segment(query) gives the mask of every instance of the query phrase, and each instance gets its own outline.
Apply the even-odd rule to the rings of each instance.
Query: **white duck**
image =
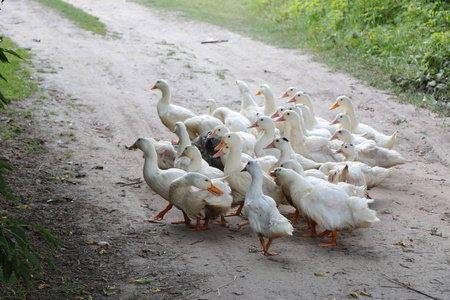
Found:
[[[170,185],[169,190],[169,196],[171,203],[184,212],[190,217],[196,217],[197,220],[196,227],[184,229],[187,230],[202,230],[207,229],[209,220],[213,220],[229,211],[232,203],[231,190],[228,185],[219,179],[212,180],[206,176],[202,174],[194,172],[190,172],[172,181]],[[200,220],[205,219],[203,226],[200,228]]]
[[[309,110],[307,106],[303,104],[296,104],[296,105],[288,107],[290,111],[291,110],[295,111],[299,115],[300,123],[300,127],[303,132],[305,136],[319,136],[327,138],[330,138],[331,136],[330,132],[326,129],[322,128],[313,128],[310,130],[306,128],[305,123],[304,115],[307,115]],[[308,110],[306,114],[303,113],[304,110]]]
[[[388,168],[399,164],[403,164],[411,161],[404,158],[397,151],[384,148],[376,146],[372,144],[361,144],[356,148],[354,144],[349,143],[344,143],[336,152],[341,153],[346,157],[345,160],[352,161],[357,161],[362,162],[372,167],[378,166]]]
[[[247,84],[243,81],[239,80],[236,80],[236,84],[238,85],[240,91],[241,97],[241,106],[240,113],[247,118],[250,122],[252,125],[256,120],[256,113],[259,112],[259,107],[250,94],[249,88]]]
[[[190,162],[186,170],[188,172],[197,172],[202,174],[206,176],[211,179],[224,177],[224,172],[217,168],[209,166],[202,158],[200,151],[197,147],[192,145],[187,145],[181,156],[185,156],[189,158]]]
[[[159,169],[157,162],[157,155],[151,139],[145,138],[138,138],[137,141],[128,149],[134,149],[138,148],[144,152],[144,158],[145,160],[143,168],[143,177],[148,186],[160,196],[169,201],[169,205],[152,219],[147,220],[151,222],[157,220],[163,219],[164,215],[171,209],[173,205],[170,201],[169,192],[169,186],[172,181],[186,174],[186,171],[175,168],[164,170]],[[190,223],[190,221],[186,214],[184,214],[185,219],[183,223]]]
[[[301,155],[295,152],[292,148],[290,143],[288,139],[284,137],[280,137],[273,140],[270,144],[265,147],[265,149],[274,148],[278,149],[280,152],[280,156],[276,164],[277,168],[283,163],[288,160],[294,159],[299,162],[304,170],[314,169],[318,169],[322,164],[316,162]]]
[[[242,149],[243,153],[245,153],[251,156],[255,156],[255,152],[254,152],[256,141],[256,137],[252,134],[245,132],[241,131],[237,131],[236,134],[238,134],[242,141]],[[217,137],[221,139],[226,134],[231,131],[224,125],[219,125],[214,128],[212,132],[208,137],[209,138]]]
[[[255,123],[248,128],[259,128],[261,133],[259,137],[254,146],[254,151],[257,157],[262,157],[267,155],[271,155],[277,158],[281,157],[280,156],[280,151],[275,148],[264,148],[272,142],[275,137],[275,126],[274,122],[270,117],[266,116],[259,116]]]
[[[197,137],[204,132],[211,130],[215,127],[223,124],[220,120],[212,116],[208,115],[201,115],[197,116],[191,117],[185,120],[184,123],[188,132],[190,139],[193,140]]]
[[[336,180],[349,183],[358,186],[364,186],[368,190],[378,185],[383,181],[392,173],[393,169],[380,167],[371,167],[364,163],[360,162],[355,162],[348,161],[344,162],[337,162],[339,163],[329,162],[324,164],[318,169],[329,176],[329,181],[335,182]],[[339,178],[337,180],[332,176],[336,176]],[[348,168],[344,167],[348,166]]]
[[[337,131],[341,129],[347,130],[349,134],[348,134],[344,131],[342,135],[340,136],[344,139],[338,139],[344,142],[349,143],[359,144],[367,141],[371,141],[375,143],[375,141],[371,140],[368,139],[364,137],[365,134],[362,135],[358,134],[353,134],[351,128],[351,122],[349,117],[344,113],[338,113],[335,118],[330,124],[336,124],[341,127],[333,134],[338,138],[339,138],[336,134]]]
[[[230,215],[236,215],[240,213],[242,209],[242,205],[247,191],[251,181],[251,178],[248,173],[242,173],[240,172],[243,166],[242,153],[242,145],[239,136],[235,133],[230,132],[225,135],[220,144],[216,147],[216,151],[229,146],[229,152],[227,155],[224,171],[225,176],[228,176],[227,181],[228,181],[233,192],[233,205],[241,205],[235,213]],[[257,159],[261,166],[262,166],[264,182],[264,192],[273,198],[277,203],[282,204],[287,203],[283,193],[270,176],[266,172],[276,163],[276,158],[269,156]]]
[[[274,113],[276,109],[274,97],[269,85],[265,84],[261,84],[255,96],[262,95],[265,97],[265,103],[264,107],[258,111],[262,113],[266,116],[270,116]]]
[[[344,109],[344,113],[349,116],[351,124],[351,132],[355,134],[365,134],[364,136],[367,138],[372,139],[380,146],[388,149],[392,149],[395,143],[396,137],[396,131],[390,136],[385,135],[377,131],[370,126],[359,122],[356,117],[353,106],[352,101],[346,96],[341,96],[336,99],[334,104],[328,110],[332,110],[338,107],[342,107]]]
[[[251,176],[251,183],[245,196],[244,208],[244,212],[252,229],[259,237],[264,255],[277,255],[277,253],[269,252],[269,248],[273,240],[274,239],[286,236],[292,235],[293,228],[288,219],[281,215],[277,208],[276,203],[273,198],[264,194],[263,191],[263,179],[261,167],[258,162],[253,160],[248,162],[246,166],[242,171],[248,171]],[[264,237],[268,239],[266,244],[264,240]]]
[[[301,91],[297,91],[291,99],[287,101],[287,103],[291,103],[293,102],[297,104],[302,104],[306,105],[309,109],[310,114],[311,118],[310,119],[311,123],[307,123],[305,124],[307,128],[309,130],[321,128],[322,129],[326,129],[329,133],[333,134],[337,128],[337,126],[330,125],[330,122],[322,118],[316,117],[314,111],[314,110],[310,96],[306,93]]]
[[[241,131],[246,132],[251,132],[247,128],[252,124],[245,116],[226,107],[220,107],[213,111],[213,116],[221,121],[230,131],[235,132]]]
[[[290,127],[289,123],[283,122],[275,122],[275,125],[278,130],[279,130],[280,134],[280,136],[290,136]],[[286,106],[278,106],[275,111],[270,117],[273,119],[276,119],[282,116],[284,112],[285,111],[290,109]]]
[[[158,139],[159,138],[149,138],[149,140],[153,145],[157,154],[158,167],[161,169],[165,170],[166,169],[173,168],[176,155],[176,152],[171,142]]]
[[[328,139],[322,137],[314,136],[310,136],[306,137],[301,130],[300,126],[300,122],[299,115],[294,111],[288,110],[290,111],[285,111],[283,115],[274,121],[280,121],[289,122],[291,127],[291,135],[289,139],[291,142],[292,147],[296,153],[298,153],[308,158],[320,163],[330,161],[340,161],[341,158],[332,153],[331,149],[329,147],[329,143]]]
[[[331,246],[337,244],[337,230],[346,229],[366,228],[371,226],[372,223],[380,221],[376,216],[376,212],[368,208],[368,204],[374,201],[364,198],[350,197],[340,188],[327,182],[313,186],[304,178],[292,170],[277,167],[274,171],[275,176],[281,181],[286,182],[290,182],[289,186],[291,195],[294,202],[298,202],[302,212],[306,214],[309,219],[313,220],[311,236],[317,235],[315,231],[315,224],[325,228],[325,232],[319,235],[324,236],[328,234],[332,234],[332,239],[331,243],[320,244],[317,246]]]
[[[176,122],[180,121],[182,122],[188,118],[196,116],[195,114],[189,110],[183,107],[177,105],[171,104],[171,96],[169,87],[168,82],[160,78],[151,89],[158,89],[162,91],[162,96],[157,104],[157,111],[161,121],[171,132],[173,130]]]

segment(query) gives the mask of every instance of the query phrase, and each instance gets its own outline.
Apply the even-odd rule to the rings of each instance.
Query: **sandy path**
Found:
[[[450,298],[449,254],[450,214],[449,192],[450,170],[450,137],[448,124],[428,111],[392,101],[389,93],[365,86],[349,76],[331,71],[294,50],[277,49],[213,26],[178,20],[173,14],[152,11],[133,3],[115,0],[95,1],[68,1],[94,15],[107,25],[109,31],[118,33],[121,38],[100,37],[81,30],[52,11],[26,0],[8,0],[2,8],[1,26],[22,47],[30,47],[36,68],[46,68],[57,73],[42,74],[47,88],[63,91],[87,107],[73,123],[80,142],[73,156],[87,166],[104,165],[102,172],[91,171],[82,189],[91,196],[88,200],[101,207],[118,210],[122,216],[121,223],[112,225],[111,230],[124,227],[133,227],[141,231],[161,226],[171,234],[159,242],[177,253],[171,262],[172,268],[194,278],[204,278],[182,297],[195,299],[262,299],[343,299],[350,291],[365,289],[379,299],[421,299],[426,296],[391,283],[388,278],[411,284],[413,288],[440,299]],[[297,86],[310,93],[315,101],[316,114],[331,120],[337,111],[326,111],[338,95],[352,96],[360,120],[386,133],[399,132],[395,149],[414,162],[400,167],[379,187],[370,191],[381,222],[372,228],[338,235],[339,246],[331,248],[316,248],[318,240],[293,237],[275,241],[272,249],[281,255],[271,258],[247,251],[260,246],[248,227],[236,233],[227,228],[215,227],[205,232],[183,232],[179,226],[168,224],[182,215],[173,210],[161,224],[143,224],[135,221],[151,217],[167,204],[144,185],[140,189],[126,188],[126,198],[119,196],[121,188],[113,184],[126,178],[141,177],[142,160],[140,153],[127,151],[123,146],[132,143],[140,136],[155,136],[167,139],[176,138],[159,122],[155,106],[161,93],[148,90],[158,78],[165,78],[170,84],[174,102],[188,106],[197,113],[206,113],[204,99],[214,97],[220,105],[239,108],[240,98],[234,79],[245,80],[255,93],[260,83],[269,83],[275,95],[281,95],[288,86]],[[137,277],[148,272],[145,259],[130,253],[124,255],[124,263]],[[210,38],[229,39],[228,43],[201,45],[200,40]],[[122,286],[123,294],[134,292],[133,287]],[[316,277],[313,273],[327,273],[328,277]],[[141,208],[141,204],[150,204],[151,210]],[[224,72],[225,79],[220,79],[216,72]],[[407,247],[393,245],[402,240]],[[96,131],[98,127],[105,129],[101,135]],[[164,293],[154,295],[163,298]]]

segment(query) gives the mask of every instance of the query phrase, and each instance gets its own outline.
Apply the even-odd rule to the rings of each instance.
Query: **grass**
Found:
[[[22,65],[31,64],[25,60],[31,57],[24,49],[18,49],[18,46],[6,37],[0,45],[1,47],[13,50],[19,54],[23,59],[23,60],[11,55],[6,54],[10,63],[1,63],[1,75],[6,78],[9,82],[0,79],[0,90],[5,97],[7,99],[11,101],[16,100],[23,99],[32,95],[37,89],[37,84],[32,79],[31,71]]]
[[[133,0],[137,2],[158,9],[163,9],[181,12],[183,17],[218,25],[279,47],[299,48],[314,55],[316,59],[327,64],[337,70],[351,74],[373,86],[394,91],[403,99],[421,107],[425,106],[448,114],[442,106],[450,101],[450,21],[450,4],[444,1],[404,0],[386,2],[381,0],[353,1],[351,6],[347,0],[307,0],[303,1],[291,0],[231,0],[227,1],[211,0]]]
[[[67,18],[75,22],[76,25],[81,28],[92,32],[96,34],[102,35],[106,35],[108,33],[105,25],[98,20],[98,18],[87,13],[80,9],[79,9],[68,3],[60,0],[35,0],[35,1],[58,11]]]

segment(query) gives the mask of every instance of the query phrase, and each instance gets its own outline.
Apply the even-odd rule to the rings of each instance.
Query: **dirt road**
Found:
[[[118,0],[90,1],[67,1],[98,17],[116,37],[101,37],[80,29],[51,10],[28,0],[7,0],[2,7],[0,26],[20,47],[31,47],[35,69],[43,69],[41,84],[49,95],[60,95],[47,98],[36,110],[40,130],[46,133],[48,146],[55,153],[73,152],[71,159],[85,176],[73,180],[78,184],[70,190],[77,205],[90,208],[72,212],[73,222],[82,229],[73,237],[81,240],[79,247],[90,248],[86,241],[108,241],[112,246],[103,257],[82,263],[90,271],[79,277],[96,288],[97,298],[106,297],[97,286],[117,286],[121,290],[108,299],[130,299],[134,295],[148,296],[152,299],[333,299],[346,299],[351,291],[365,290],[377,299],[428,299],[428,295],[437,299],[450,299],[450,155],[450,136],[448,122],[425,110],[396,102],[391,94],[367,86],[349,76],[332,71],[296,50],[278,49],[213,26],[181,20],[173,14],[153,11],[134,3]],[[255,94],[260,83],[269,83],[275,95],[281,95],[288,86],[296,86],[310,94],[314,101],[316,115],[331,120],[337,112],[327,110],[338,96],[347,95],[353,99],[359,119],[387,134],[399,130],[395,149],[414,162],[397,167],[384,183],[370,192],[375,201],[372,206],[382,221],[370,228],[339,234],[337,247],[318,248],[319,239],[307,239],[296,236],[276,240],[271,248],[279,256],[267,257],[251,251],[260,245],[248,226],[236,232],[230,227],[213,226],[209,231],[185,232],[182,225],[169,224],[181,218],[181,212],[172,209],[159,224],[142,223],[166,206],[167,202],[150,190],[145,184],[119,185],[142,177],[142,153],[125,150],[140,136],[151,136],[170,140],[176,137],[159,122],[155,107],[161,92],[149,90],[160,77],[170,83],[173,102],[188,107],[198,114],[206,113],[206,99],[215,98],[219,105],[239,109],[240,95],[234,80],[245,80]],[[67,128],[74,132],[77,141],[65,141],[67,148],[58,147],[60,132]],[[140,285],[126,281],[140,278],[157,279],[149,284]],[[228,39],[227,43],[201,44],[201,39]],[[43,161],[41,169],[51,168],[55,161]],[[230,219],[232,224],[243,222],[241,218]],[[108,282],[102,281],[102,271],[107,275]],[[66,161],[58,161],[60,165],[67,169]],[[254,98],[262,104],[263,98]]]

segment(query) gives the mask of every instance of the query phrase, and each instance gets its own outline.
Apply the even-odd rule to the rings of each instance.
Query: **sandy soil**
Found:
[[[31,128],[36,135],[42,134],[50,154],[41,156],[25,174],[31,181],[32,198],[37,199],[34,213],[44,215],[47,224],[66,227],[60,234],[67,245],[58,258],[63,263],[60,276],[89,287],[94,299],[138,299],[147,296],[152,299],[348,299],[348,292],[365,290],[378,299],[450,299],[450,197],[450,138],[448,122],[425,110],[397,102],[389,92],[368,87],[354,78],[331,70],[296,50],[278,49],[210,25],[180,20],[176,15],[150,10],[134,3],[118,0],[93,1],[83,0],[69,2],[96,16],[121,38],[97,36],[78,28],[51,10],[28,0],[7,0],[2,7],[0,26],[19,46],[31,48],[35,69],[45,69],[49,73],[37,73],[48,97],[37,104],[29,104],[36,119]],[[209,231],[185,232],[182,225],[169,224],[181,218],[181,212],[172,209],[160,223],[144,223],[168,203],[150,190],[145,183],[132,184],[142,179],[142,157],[140,151],[128,151],[125,147],[143,135],[175,140],[175,135],[160,124],[155,108],[161,92],[149,90],[160,77],[170,82],[173,103],[187,106],[199,114],[206,113],[205,99],[215,98],[220,105],[239,109],[240,95],[234,80],[245,80],[255,93],[261,83],[269,83],[275,95],[281,95],[288,86],[297,86],[311,94],[317,115],[331,120],[337,112],[327,110],[339,95],[348,95],[353,99],[359,119],[385,133],[399,132],[395,149],[414,162],[396,168],[388,179],[369,193],[376,200],[372,206],[382,221],[371,228],[339,234],[337,247],[316,248],[321,239],[307,239],[296,236],[276,240],[271,249],[280,254],[271,258],[252,251],[260,245],[248,226],[237,232],[231,227],[213,226]],[[47,177],[58,172],[70,174],[72,184],[50,182]],[[98,255],[98,247],[85,243],[89,241],[105,241],[111,244],[104,255]],[[44,203],[56,190],[64,201],[52,204]],[[228,43],[200,44],[201,40],[210,38],[229,39]],[[127,281],[140,278],[157,279],[153,283],[139,285]],[[62,130],[73,130],[77,141],[59,135]],[[36,293],[38,299],[56,299],[41,293]],[[101,288],[116,286],[119,290],[107,290],[107,297]],[[232,224],[243,222],[241,217],[230,218]],[[69,152],[74,153],[70,159],[64,157]],[[326,278],[314,273],[326,273]],[[55,279],[53,285],[63,284]]]

